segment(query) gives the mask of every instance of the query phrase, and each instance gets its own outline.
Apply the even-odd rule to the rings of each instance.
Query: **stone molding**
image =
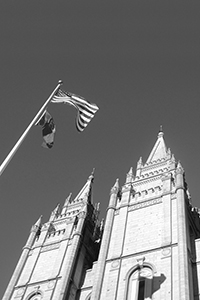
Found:
[[[148,183],[152,183],[150,182],[156,181],[162,178],[163,174],[164,173],[158,175],[157,173],[155,176],[149,177],[141,178],[138,180],[133,182],[133,188],[138,187],[136,186],[142,185]]]
[[[171,249],[178,246],[178,242],[171,244],[165,246],[161,245],[159,247],[151,248],[148,250],[137,252],[136,252],[133,254],[123,254],[119,256],[114,256],[110,258],[106,259],[106,262],[111,262],[118,259],[126,260],[124,259],[134,258],[134,259],[138,257],[144,256],[154,252],[162,253],[160,254],[162,255],[164,249],[167,248],[171,248]],[[199,263],[200,265],[200,260]]]
[[[41,252],[44,252],[52,250],[57,249],[60,247],[60,243],[54,243],[56,244],[47,245],[43,246],[41,250]]]
[[[151,200],[138,203],[129,207],[128,211],[131,211],[139,209],[145,207],[157,204],[162,203],[162,199],[160,198],[156,199],[153,199]]]

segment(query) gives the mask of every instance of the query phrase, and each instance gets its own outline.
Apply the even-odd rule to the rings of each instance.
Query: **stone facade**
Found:
[[[106,214],[105,225],[98,220],[99,210],[99,205],[92,205],[91,196],[93,173],[88,179],[85,185],[73,201],[70,195],[61,209],[57,207],[52,213],[48,222],[42,225],[41,217],[32,228],[28,239],[4,296],[3,300],[96,300],[151,300],[200,300],[199,292],[200,274],[200,220],[198,208],[192,207],[183,169],[180,163],[176,161],[170,150],[166,148],[163,131],[160,131],[156,142],[145,164],[141,159],[138,161],[135,176],[131,167],[126,177],[124,185],[120,186],[118,178],[110,192],[110,198]]]

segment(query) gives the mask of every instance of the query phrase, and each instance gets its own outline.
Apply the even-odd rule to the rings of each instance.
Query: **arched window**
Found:
[[[126,300],[148,300],[152,299],[152,285],[153,273],[152,269],[148,266],[143,266],[142,268],[138,267],[130,274],[128,278],[127,291],[126,296],[127,294]]]
[[[90,300],[91,298],[91,292],[86,298],[86,300]]]
[[[32,293],[28,296],[29,297],[25,299],[29,300],[41,300],[42,298],[42,293],[39,291],[37,291]]]

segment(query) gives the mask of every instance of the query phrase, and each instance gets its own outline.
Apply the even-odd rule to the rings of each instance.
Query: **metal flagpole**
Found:
[[[46,107],[48,103],[49,103],[53,96],[62,84],[62,80],[60,80],[59,79],[58,84],[52,93],[43,105],[31,122],[19,139],[14,146],[3,162],[0,166],[0,174],[1,176],[3,172],[11,160],[18,149],[22,143],[33,125],[35,125],[36,122],[39,117]]]

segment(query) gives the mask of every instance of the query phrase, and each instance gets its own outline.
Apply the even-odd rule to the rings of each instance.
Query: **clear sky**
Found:
[[[108,204],[110,189],[118,177],[122,185],[131,166],[135,169],[140,155],[146,160],[156,140],[159,129],[162,123],[166,144],[175,155],[176,160],[180,160],[186,172],[186,178],[192,198],[193,206],[200,206],[198,188],[200,176],[200,60],[200,1],[163,1],[86,0],[10,1],[6,0],[0,2],[0,82],[1,86],[0,99],[0,161],[2,162],[35,115],[57,84],[59,79],[64,80],[63,89],[79,94],[98,105],[100,109],[85,131],[81,134],[76,131],[75,124],[76,112],[74,108],[66,105],[49,104],[48,109],[54,118],[57,128],[54,147],[50,150],[41,147],[42,139],[40,127],[33,127],[29,134],[0,179],[1,208],[0,213],[1,226],[0,269],[0,299],[3,294],[28,237],[31,226],[35,223],[42,213],[44,224],[57,203],[63,204],[70,191],[75,196],[85,183],[93,168],[95,168],[95,177],[93,193],[93,201],[101,203],[101,217],[105,217],[105,210]]]

